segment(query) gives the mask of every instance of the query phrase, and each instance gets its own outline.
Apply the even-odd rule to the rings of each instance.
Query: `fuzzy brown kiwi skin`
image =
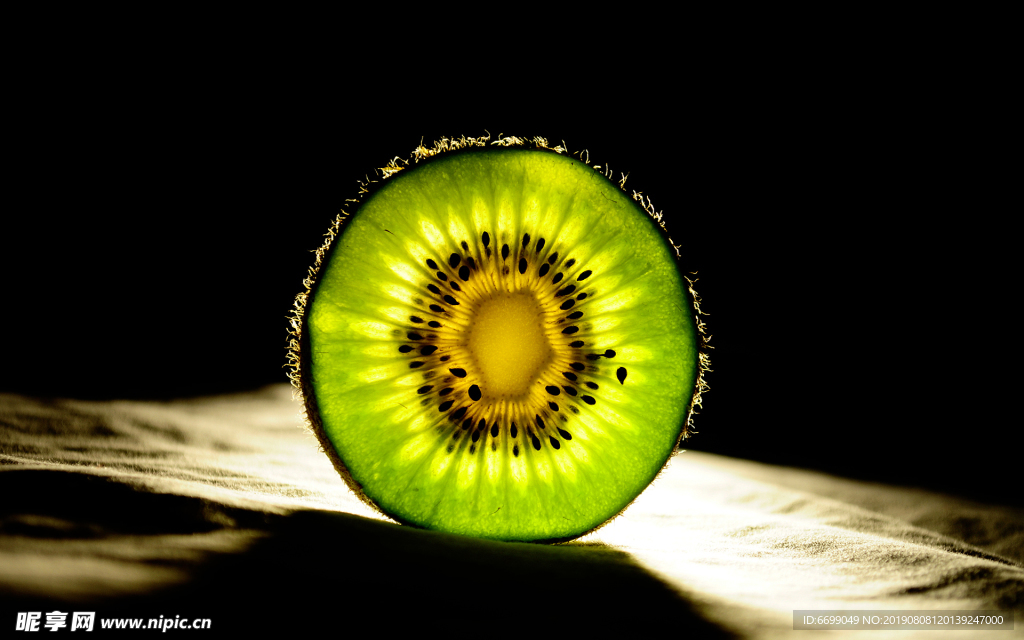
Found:
[[[307,321],[318,289],[322,272],[328,262],[336,240],[344,231],[353,214],[343,214],[336,218],[323,245],[316,252],[316,258],[304,283],[306,290],[296,297],[291,323],[287,363],[292,384],[301,393],[306,422],[337,471],[354,494],[377,513],[400,524],[420,529],[425,527],[385,512],[369,497],[347,468],[328,437],[324,428],[310,375],[302,375],[311,370],[311,348]],[[681,266],[681,261],[664,223],[648,203],[644,205],[641,195],[634,192],[634,199],[651,217],[664,241],[673,247],[675,265],[681,278],[687,282],[688,308],[693,310],[698,339],[699,368],[696,382],[676,448],[694,432],[691,419],[701,405],[701,395],[709,389],[703,375],[710,367],[708,336],[705,324],[701,319],[700,298],[693,286],[696,279],[688,278]],[[489,140],[489,135],[485,138],[462,138],[458,141],[445,139],[436,143],[431,150],[420,146],[414,153],[417,164],[423,164],[434,159],[483,148]],[[562,154],[561,147],[551,148],[543,138],[503,138],[492,143],[507,147],[542,150]],[[387,178],[400,170],[397,161],[391,160],[382,180],[362,183],[354,211],[386,183]],[[567,537],[531,540],[532,543],[548,544],[569,542],[596,531],[622,515],[635,502],[634,498],[609,519],[586,531]],[[669,465],[670,457],[651,483],[653,484]]]

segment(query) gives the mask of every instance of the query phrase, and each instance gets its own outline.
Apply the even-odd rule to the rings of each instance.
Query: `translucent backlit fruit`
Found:
[[[352,214],[339,217],[297,303],[293,362],[311,425],[349,486],[383,513],[402,523],[462,534],[508,540],[564,540],[592,531],[625,508],[663,468],[688,426],[690,414],[702,388],[703,342],[692,290],[677,268],[677,255],[657,217],[586,162],[556,150],[523,146],[490,146],[470,138],[456,151],[420,153],[418,161],[373,186]]]

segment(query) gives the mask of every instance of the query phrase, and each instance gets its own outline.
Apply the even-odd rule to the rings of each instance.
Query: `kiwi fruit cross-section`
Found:
[[[478,139],[463,139],[462,144],[419,150],[415,164],[390,166],[385,179],[366,189],[353,214],[339,216],[296,303],[291,360],[311,426],[344,479],[360,497],[396,521],[425,528],[501,540],[552,541],[572,539],[597,528],[623,510],[657,476],[686,432],[703,386],[704,340],[696,296],[677,266],[678,255],[656,215],[583,159],[540,144],[484,144]]]

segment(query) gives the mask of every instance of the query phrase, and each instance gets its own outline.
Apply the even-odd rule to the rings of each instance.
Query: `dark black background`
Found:
[[[996,410],[1011,384],[989,365],[1000,359],[1005,304],[995,285],[1002,259],[977,244],[1001,233],[979,221],[964,176],[958,133],[936,133],[936,121],[917,101],[883,86],[859,92],[751,77],[700,88],[672,78],[644,89],[566,85],[556,89],[514,84],[485,91],[412,84],[375,101],[375,88],[349,79],[294,77],[278,69],[269,77],[210,72],[201,79],[162,77],[161,82],[92,84],[74,110],[47,104],[28,130],[5,222],[2,390],[47,397],[160,399],[239,391],[285,380],[285,349],[291,303],[332,219],[374,168],[442,136],[501,134],[548,137],[630,176],[626,186],[648,194],[682,247],[682,269],[696,273],[712,347],[712,372],[691,449],[825,470],[859,478],[934,488],[992,501],[1016,501],[1006,429],[1020,430]]]

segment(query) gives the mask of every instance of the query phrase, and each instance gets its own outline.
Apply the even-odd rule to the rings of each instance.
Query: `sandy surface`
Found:
[[[95,610],[98,616],[205,615],[217,629],[287,630],[340,629],[356,617],[408,632],[441,625],[458,635],[552,630],[603,631],[624,624],[635,632],[672,627],[718,637],[889,637],[1018,637],[1024,624],[1024,510],[970,502],[930,492],[847,480],[818,473],[693,452],[679,453],[658,480],[617,520],[579,541],[557,546],[499,543],[400,527],[373,513],[350,494],[313,437],[302,429],[299,406],[283,384],[249,394],[164,403],[51,401],[0,394],[0,630],[13,626],[18,611]],[[1016,612],[1016,631],[793,631],[793,610],[999,610]]]

